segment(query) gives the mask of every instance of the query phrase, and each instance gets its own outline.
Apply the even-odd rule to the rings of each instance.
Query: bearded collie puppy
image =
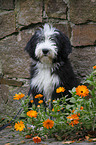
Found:
[[[56,93],[56,89],[59,87],[64,87],[65,89],[63,96],[68,95],[68,97],[71,97],[71,95],[69,91],[70,90],[75,86],[77,86],[77,81],[68,58],[68,56],[72,51],[71,45],[69,40],[67,36],[57,29],[47,24],[46,24],[42,27],[44,28],[39,28],[35,33],[27,44],[25,48],[25,49],[29,54],[32,59],[31,70],[31,78],[30,87],[34,102],[37,107],[38,103],[38,99],[37,99],[34,97],[38,94],[42,94],[43,96],[43,101],[45,102],[49,100],[49,99],[53,100],[54,99],[60,98],[62,97],[60,93]]]

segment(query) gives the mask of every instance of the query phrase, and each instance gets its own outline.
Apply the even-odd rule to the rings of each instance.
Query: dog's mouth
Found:
[[[40,59],[41,63],[48,64],[52,64],[52,60],[53,60],[51,56],[46,55],[42,55],[39,59]]]

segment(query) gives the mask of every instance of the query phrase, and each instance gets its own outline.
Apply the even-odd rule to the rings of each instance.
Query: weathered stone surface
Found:
[[[0,38],[1,38],[14,32],[15,32],[15,15],[13,11],[8,11],[0,13]]]
[[[94,24],[88,24],[84,25],[74,25],[72,28],[72,38],[71,41],[72,39],[72,44],[73,46],[92,45],[96,44],[96,25]]]
[[[71,22],[76,24],[81,23],[83,23],[90,20],[92,21],[96,21],[96,0],[70,0],[70,10],[69,17]]]
[[[19,24],[24,25],[28,25],[32,23],[35,23],[42,22],[42,4],[43,6],[42,1],[38,0],[26,0],[24,1],[18,0],[18,2],[16,2],[16,11],[18,12],[17,15],[17,20]]]
[[[0,9],[5,10],[15,9],[14,8],[14,1],[12,0],[0,0]]]
[[[57,18],[66,19],[67,6],[63,0],[53,0],[55,1],[51,0],[46,0],[45,3],[45,12],[47,16],[53,18]]]
[[[0,103],[1,102],[0,104],[3,104],[3,101],[5,105],[8,101],[9,90],[7,85],[1,84],[0,83],[1,89],[0,101],[1,99]],[[2,109],[2,108],[1,107],[1,109]]]
[[[7,76],[13,78],[11,77],[29,78],[30,74],[29,76],[30,62],[29,55],[26,54],[28,53],[24,51],[24,46],[25,48],[26,44],[31,37],[32,35],[32,31],[35,31],[31,29],[27,29],[29,30],[24,30],[19,33],[19,35],[13,35],[4,39],[0,41],[0,56],[2,64],[2,70],[5,76],[6,74]]]
[[[71,28],[69,24],[67,23],[62,24],[64,23],[60,24],[61,23],[56,24],[56,22],[53,26],[60,30],[62,32],[67,36],[70,38],[71,34]]]
[[[70,55],[70,59],[73,66],[75,72],[80,80],[81,80],[87,75],[89,75],[92,71],[94,65],[96,65],[96,47],[87,47],[85,48],[73,48],[72,54]]]
[[[0,84],[6,84],[10,86],[20,87],[24,84],[22,83],[24,82],[15,80],[10,79],[2,78],[0,80]]]
[[[21,105],[20,102],[13,99],[13,95],[14,97],[16,93],[18,94],[20,92],[26,95],[25,96],[23,99],[25,99],[28,94],[29,88],[29,80],[26,80],[26,83],[21,87],[14,87],[10,86],[10,87],[7,85],[3,84],[1,85],[1,89],[0,104],[0,115],[4,117],[4,116],[9,115],[11,118],[11,116],[15,116],[15,115],[18,111],[20,107],[21,109]],[[26,84],[27,82],[27,86]]]

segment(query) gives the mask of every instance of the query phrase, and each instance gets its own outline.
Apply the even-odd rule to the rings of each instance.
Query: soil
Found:
[[[24,137],[19,135],[19,132],[15,131],[11,126],[8,128],[6,128],[0,132],[0,145],[36,145],[33,141],[31,137],[31,139],[27,139]],[[53,139],[46,139],[45,141],[41,141],[41,142],[37,144],[39,145],[67,145],[63,142],[65,141],[56,141],[56,140],[52,138]],[[79,143],[75,142],[71,144],[73,145],[96,145],[96,142],[82,141],[78,142]],[[66,143],[68,143],[67,141]]]

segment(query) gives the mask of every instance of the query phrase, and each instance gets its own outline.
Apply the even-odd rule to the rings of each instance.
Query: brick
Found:
[[[14,9],[14,4],[13,0],[0,0],[0,9],[5,10],[9,10],[12,9],[10,10]]]
[[[94,24],[87,24],[85,25],[74,25],[72,28],[72,40],[71,38],[72,42],[72,45],[75,46],[81,46],[92,45],[96,44],[96,25]]]
[[[68,1],[70,2],[70,10],[69,17],[71,22],[75,24],[82,23],[84,23],[88,21],[96,21],[96,1],[94,0],[72,0]]]
[[[0,38],[1,38],[14,32],[15,32],[15,16],[14,11],[8,11],[0,13]]]
[[[48,17],[55,18],[67,19],[66,18],[66,16],[67,6],[63,0],[53,0],[55,1],[51,0],[46,0],[45,3],[45,13],[46,13]]]
[[[34,1],[36,0],[26,0],[24,1],[18,0],[18,2],[16,2],[16,11],[18,12],[17,15],[17,20],[19,24],[24,25],[28,25],[34,23],[42,22],[42,1],[38,0]]]
[[[30,76],[30,71],[29,73],[30,67],[30,59],[28,53],[24,51],[24,47],[25,47],[27,42],[29,41],[31,37],[34,32],[34,30],[32,29],[27,29],[29,30],[24,30],[20,32],[17,36],[15,35],[10,36],[5,38],[0,41],[0,57],[2,65],[2,71],[4,75],[5,76],[13,78],[11,77],[19,78],[17,77],[22,78],[29,78]]]

